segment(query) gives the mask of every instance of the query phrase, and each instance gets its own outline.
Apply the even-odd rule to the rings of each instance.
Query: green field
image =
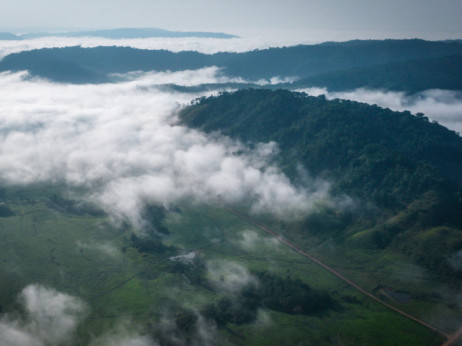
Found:
[[[233,285],[242,273],[267,272],[288,280],[299,280],[313,289],[329,293],[336,307],[313,313],[286,313],[263,306],[258,308],[256,320],[248,323],[226,323],[218,327],[208,322],[210,334],[216,344],[276,345],[287,344],[312,345],[439,345],[443,338],[424,327],[399,315],[364,296],[328,272],[255,227],[215,205],[179,205],[169,210],[162,224],[171,232],[161,239],[165,249],[161,251],[140,251],[130,241],[131,234],[138,231],[126,223],[119,225],[103,214],[95,212],[90,208],[77,208],[60,194],[61,188],[36,186],[27,189],[11,187],[3,192],[2,203],[15,214],[0,218],[0,303],[3,313],[11,314],[18,310],[17,294],[27,285],[37,283],[80,298],[90,306],[88,315],[79,326],[75,340],[75,345],[86,345],[95,336],[101,335],[122,323],[155,339],[159,337],[159,326],[172,325],[183,311],[191,311],[200,315],[204,307],[232,294],[223,285]],[[453,301],[447,300],[452,289],[394,253],[369,250],[352,250],[328,240],[318,241],[313,237],[299,239],[267,218],[267,224],[304,249],[308,250],[367,290],[408,312],[447,331],[453,331],[462,316]],[[382,293],[377,287],[387,287],[398,292],[404,292],[413,298],[408,302],[400,304]],[[180,263],[169,258],[187,254],[194,257],[189,263]],[[184,342],[191,342],[191,329],[181,333],[173,331]]]

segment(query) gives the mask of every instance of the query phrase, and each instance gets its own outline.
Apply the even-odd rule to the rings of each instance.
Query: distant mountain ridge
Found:
[[[382,89],[397,91],[406,91],[412,93],[436,88],[450,90],[462,90],[462,55],[452,55],[436,58],[405,61],[350,69],[339,71],[320,74],[297,81],[286,86],[293,89],[311,87],[323,87],[327,88],[331,91],[340,91],[351,90],[359,88]]]
[[[10,71],[28,70],[35,75],[59,82],[82,83],[94,83],[111,81],[110,74],[121,74],[132,71],[172,71],[191,70],[214,66],[220,67],[222,75],[230,77],[239,77],[252,82],[275,77],[286,78],[298,78],[300,82],[278,85],[279,88],[294,89],[310,86],[328,87],[337,90],[365,87],[413,92],[433,88],[461,90],[462,82],[457,78],[462,68],[462,43],[455,41],[433,41],[413,40],[354,41],[337,43],[329,42],[323,44],[264,49],[240,53],[223,52],[212,54],[206,54],[190,51],[183,51],[176,53],[164,50],[146,50],[123,47],[104,47],[88,48],[74,47],[43,49],[22,52],[8,55],[0,63],[0,71]],[[71,73],[67,73],[65,68],[52,74],[53,67],[63,65],[86,73],[77,76]],[[85,81],[84,74],[89,77]]]
[[[0,40],[20,40],[23,39],[19,36],[8,32],[0,32]]]
[[[172,31],[156,28],[118,28],[116,29],[108,29],[64,32],[53,32],[31,33],[22,34],[20,37],[25,39],[29,38],[52,37],[99,37],[113,39],[130,39],[139,38],[162,37],[189,37],[212,38],[218,38],[225,39],[238,37],[237,36],[224,33],[206,32]]]
[[[20,34],[15,34],[8,32],[0,32],[0,40],[16,40],[31,39],[47,37],[96,37],[112,39],[125,39],[148,38],[155,37],[178,38],[186,37],[209,38],[228,39],[233,38],[237,38],[238,36],[225,33],[215,32],[183,31],[173,31],[156,28],[117,28],[115,29],[105,29],[95,30],[73,31],[49,32],[35,32]]]

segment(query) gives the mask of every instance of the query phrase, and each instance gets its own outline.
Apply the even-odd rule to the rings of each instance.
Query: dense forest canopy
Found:
[[[333,182],[332,194],[347,194],[364,203],[368,202],[378,207],[383,215],[396,216],[383,224],[383,216],[370,224],[361,226],[361,218],[356,216],[336,221],[331,226],[344,235],[349,226],[356,231],[372,226],[372,230],[363,234],[361,242],[368,246],[385,247],[392,243],[398,234],[445,226],[451,227],[449,233],[459,233],[462,226],[462,218],[459,212],[462,207],[461,181],[462,167],[462,139],[458,134],[430,121],[422,114],[413,115],[409,112],[397,112],[357,102],[341,100],[327,101],[324,96],[314,97],[282,90],[275,91],[249,89],[196,100],[194,104],[181,112],[180,117],[183,124],[209,132],[216,131],[251,145],[260,142],[276,141],[280,148],[279,161],[285,172],[296,182],[299,163],[313,175],[322,176]],[[305,223],[329,229],[329,213],[326,213],[321,224],[311,217]],[[461,244],[442,245],[445,254],[455,250]],[[447,266],[436,270],[452,272]]]
[[[223,52],[214,54],[205,54],[191,51],[173,52],[162,50],[145,50],[126,47],[102,47],[90,48],[74,47],[42,49],[10,54],[0,62],[0,71],[14,71],[27,70],[32,74],[60,82],[83,83],[100,83],[114,80],[110,74],[134,71],[168,71],[193,70],[213,66],[218,67],[223,75],[229,77],[240,77],[249,82],[276,77],[302,79],[297,84],[281,84],[280,87],[291,89],[308,86],[323,86],[338,90],[343,90],[361,87],[380,88],[413,92],[430,88],[455,89],[460,90],[460,82],[457,77],[461,68],[462,44],[456,41],[433,41],[411,40],[356,41],[264,49],[240,53]]]
[[[323,73],[297,81],[291,85],[286,86],[291,88],[300,87],[325,87],[332,91],[337,91],[350,90],[358,88],[381,89],[400,91],[404,91],[412,93],[436,88],[450,90],[462,90],[462,83],[459,77],[462,75],[462,55],[453,55],[443,57],[428,59],[413,60],[402,62],[396,62],[379,65],[360,67],[335,72]]]
[[[413,115],[408,112],[396,112],[367,104],[344,100],[326,100],[324,96],[314,97],[282,90],[274,91],[250,89],[229,93],[223,93],[217,97],[204,98],[197,100],[196,104],[182,112],[181,116],[184,123],[208,132],[217,131],[246,142],[263,142],[276,141],[286,155],[282,155],[283,165],[290,174],[294,174],[296,165],[300,162],[314,174],[320,174],[325,172],[336,180],[340,179],[342,187],[348,181],[348,190],[356,191],[364,197],[382,193],[389,193],[406,189],[404,200],[429,189],[462,183],[462,138],[457,134],[436,123],[430,121],[423,114]],[[365,175],[369,176],[371,180],[367,186],[355,186],[355,180]],[[398,174],[400,178],[388,176]]]

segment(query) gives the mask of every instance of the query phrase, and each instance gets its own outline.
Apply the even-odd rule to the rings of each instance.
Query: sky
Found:
[[[306,33],[319,31],[323,32],[348,31],[376,38],[379,32],[385,35],[427,38],[462,37],[462,0],[325,0],[321,1],[305,0],[236,0],[232,1],[190,0],[66,0],[16,0],[0,2],[0,30],[17,31],[44,29],[69,28],[80,29],[127,27],[155,27],[171,30],[224,32],[240,35],[265,32],[275,34]]]

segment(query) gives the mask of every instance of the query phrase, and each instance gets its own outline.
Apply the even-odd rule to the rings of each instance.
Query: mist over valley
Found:
[[[462,321],[461,297],[462,205],[462,86],[459,81],[462,47],[460,40],[391,39],[318,41],[260,39],[206,30],[94,29],[62,33],[0,34],[0,261],[0,344],[26,346],[63,345],[149,345],[316,344],[423,345],[456,344]]]

